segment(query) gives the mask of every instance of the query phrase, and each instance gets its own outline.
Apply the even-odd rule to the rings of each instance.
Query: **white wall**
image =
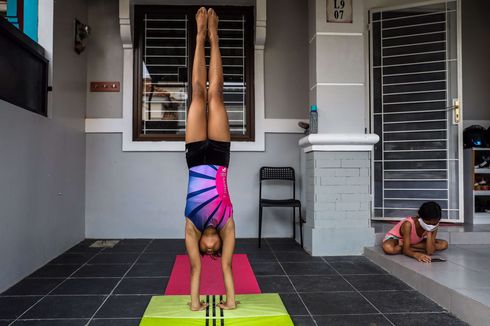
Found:
[[[121,152],[121,137],[117,134],[106,134],[100,135],[88,134],[87,139],[86,221],[86,238],[184,238],[184,211],[188,177],[184,152],[171,153],[167,152],[156,153]],[[265,152],[232,152],[228,179],[230,194],[233,204],[238,237],[253,237],[257,235],[258,210],[258,174],[260,166],[292,166],[299,172],[299,150],[296,145],[301,135],[269,134],[266,140],[267,147]],[[264,219],[264,236],[288,237],[292,235],[291,211],[267,209]],[[276,193],[272,188],[265,188],[265,195],[271,197],[281,195],[291,189],[279,185]],[[284,224],[280,218],[286,218]]]
[[[72,1],[65,0],[56,2],[54,7],[53,94],[53,111],[50,119],[16,107],[0,100],[0,262],[0,293],[84,238],[84,207],[85,147],[84,124],[85,105],[86,55],[77,56],[73,50],[73,21],[75,16],[82,20],[86,19],[86,1]]]

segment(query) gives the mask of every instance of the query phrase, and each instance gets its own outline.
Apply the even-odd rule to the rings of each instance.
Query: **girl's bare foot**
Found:
[[[188,307],[189,305],[191,311],[200,311],[206,309],[209,305],[210,304],[203,302],[205,301],[202,301],[195,305],[194,305],[190,302],[188,303]]]
[[[204,38],[204,40],[205,40],[207,33],[207,28],[208,22],[207,24],[208,17],[207,12],[205,7],[201,7],[197,12],[196,14],[197,32],[197,37],[200,38]]]
[[[208,20],[208,36],[210,41],[218,41],[218,25],[219,19],[215,11],[211,8],[209,8],[207,12]]]

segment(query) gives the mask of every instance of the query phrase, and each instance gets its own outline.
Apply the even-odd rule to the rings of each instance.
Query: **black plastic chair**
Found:
[[[303,236],[302,225],[305,221],[302,219],[301,210],[301,201],[295,198],[295,170],[291,167],[261,167],[260,172],[259,204],[259,221],[258,246],[261,247],[262,216],[263,207],[293,207],[293,239],[295,239],[296,234],[295,230],[296,214],[296,208],[299,208],[299,219],[300,231],[301,247],[303,247]],[[268,199],[262,198],[262,182],[265,180],[280,180],[291,181],[293,187],[292,198],[284,199]]]

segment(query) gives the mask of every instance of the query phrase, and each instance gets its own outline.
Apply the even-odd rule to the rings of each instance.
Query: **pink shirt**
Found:
[[[402,224],[406,221],[408,221],[411,225],[410,243],[412,244],[416,244],[420,242],[424,239],[426,238],[426,232],[424,231],[423,235],[420,237],[417,233],[415,223],[415,221],[413,217],[407,217],[399,222],[389,231],[388,232],[385,237],[391,235],[396,237],[401,240],[403,239],[403,235],[401,233],[401,228]]]

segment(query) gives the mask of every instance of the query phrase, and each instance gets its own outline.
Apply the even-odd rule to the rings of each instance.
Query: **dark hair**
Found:
[[[430,220],[435,219],[440,220],[441,218],[441,207],[436,202],[432,201],[428,202],[423,203],[418,212],[419,217],[423,219],[424,220]]]
[[[221,248],[215,252],[214,253],[209,255],[211,258],[216,259],[220,257],[221,257],[222,253],[222,248]],[[203,256],[208,255],[207,252],[204,252],[200,251],[200,253],[201,257],[205,257]]]
[[[223,240],[219,234],[218,232],[217,234],[220,240],[221,245],[219,249],[212,254],[209,254],[210,257],[211,255],[211,258],[216,259],[222,255],[222,250]],[[199,252],[201,257],[203,257],[208,254],[207,251],[201,251],[200,247],[199,249]],[[202,238],[202,235],[201,236]]]

